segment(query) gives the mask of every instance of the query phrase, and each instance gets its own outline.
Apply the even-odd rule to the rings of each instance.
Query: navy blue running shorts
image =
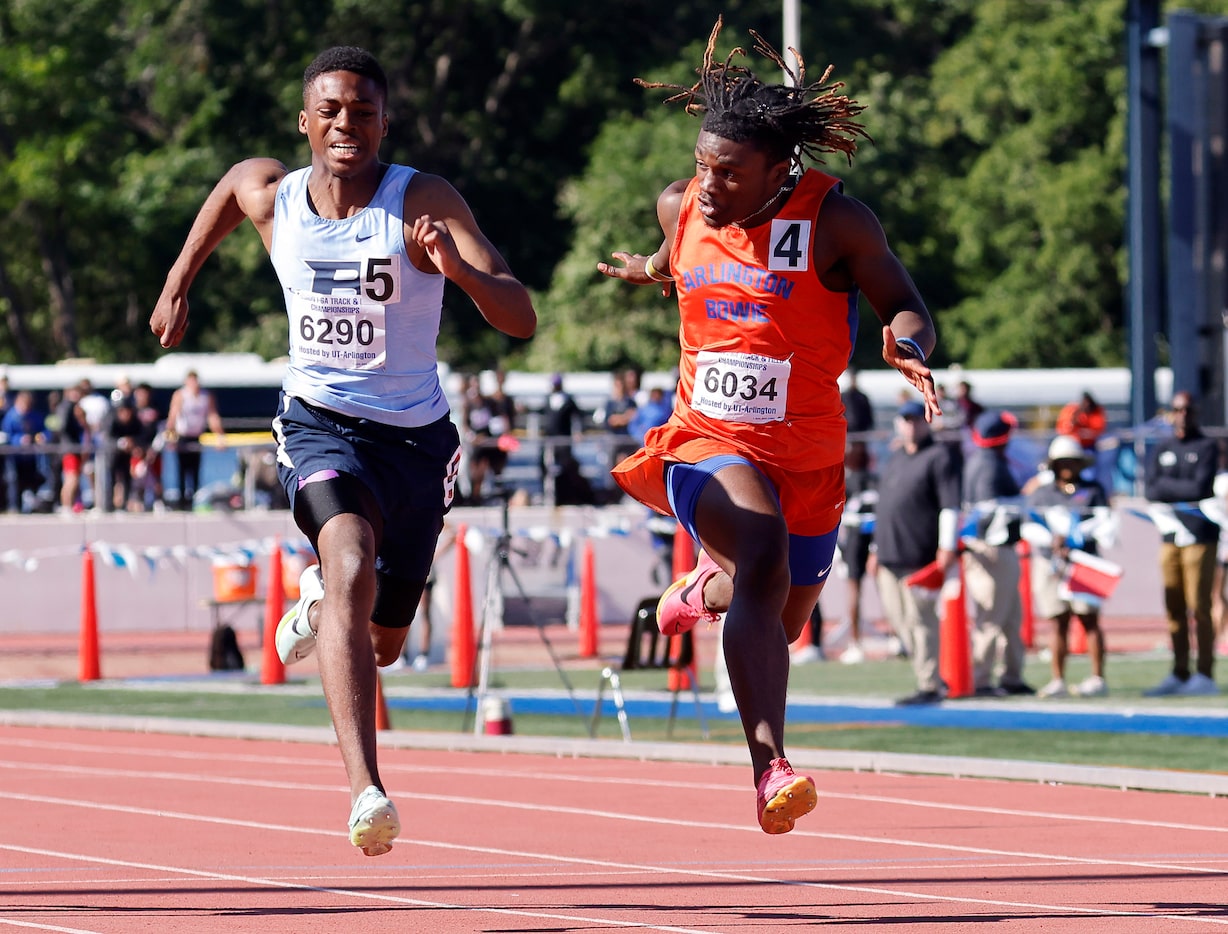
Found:
[[[314,483],[346,475],[359,481],[373,499],[382,523],[375,568],[379,576],[424,583],[431,569],[437,538],[454,497],[461,448],[457,429],[447,416],[424,427],[404,428],[333,412],[283,394],[279,414],[273,421],[279,477],[300,528],[315,543],[320,527],[304,528],[304,517],[313,511],[301,507],[300,491]],[[319,516],[307,525],[322,525],[329,516]],[[364,512],[361,508],[342,507],[335,512]]]

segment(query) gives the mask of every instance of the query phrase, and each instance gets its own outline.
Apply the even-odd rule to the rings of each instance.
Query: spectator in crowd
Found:
[[[409,661],[414,671],[421,673],[429,669],[433,634],[433,618],[432,603],[434,591],[437,581],[437,570],[439,562],[455,543],[458,532],[457,526],[445,519],[435,548],[431,568],[424,585],[412,626],[417,635],[418,651],[409,659],[411,651],[408,638],[403,652],[402,662]],[[390,671],[395,666],[387,666]]]
[[[1090,452],[1095,450],[1096,444],[1107,428],[1107,416],[1103,407],[1094,398],[1091,393],[1085,391],[1079,400],[1066,404],[1060,411],[1056,426],[1056,433],[1075,438],[1084,449]]]
[[[554,373],[550,381],[550,390],[542,410],[542,430],[545,436],[541,465],[543,484],[551,490],[557,477],[564,471],[575,473],[569,462],[574,459],[571,445],[560,440],[578,435],[582,429],[583,413],[573,396],[564,389],[564,381],[562,373]]]
[[[133,393],[133,403],[140,428],[136,436],[137,446],[133,453],[134,499],[132,506],[138,510],[161,508],[163,497],[162,474],[162,452],[164,445],[164,424],[161,413],[154,403],[152,387],[147,383],[141,383],[135,386]]]
[[[584,475],[580,461],[573,455],[569,455],[558,467],[553,479],[553,501],[555,505],[563,506],[570,505],[599,505],[597,492],[589,478]]]
[[[183,385],[172,394],[167,421],[167,438],[173,445],[177,457],[179,476],[179,508],[191,510],[195,493],[200,489],[200,479],[202,456],[200,439],[207,429],[219,437],[225,433],[212,393],[202,388],[197,371],[191,370],[186,373]]]
[[[842,664],[859,664],[866,659],[862,640],[861,613],[863,584],[866,579],[873,538],[870,522],[874,517],[878,494],[873,487],[873,476],[868,472],[846,472],[846,501],[838,542],[841,557],[847,573],[848,644],[839,657]]]
[[[872,515],[876,494],[873,490],[872,468],[869,447],[865,434],[875,429],[873,408],[868,396],[857,386],[857,369],[850,366],[847,370],[848,383],[841,395],[847,427],[845,462],[845,510],[838,539],[838,544],[847,574],[849,641],[839,660],[846,664],[859,664],[865,657],[861,641],[861,593],[872,536],[866,529],[865,516]]]
[[[937,416],[935,416],[931,422],[931,428],[934,432],[938,432],[947,427],[945,417],[945,413],[949,412],[955,407],[950,399],[949,393],[945,385],[936,385],[936,393],[942,412]]]
[[[612,437],[610,455],[612,463],[616,463],[638,448],[639,444],[631,438],[629,428],[631,421],[637,410],[636,403],[627,390],[627,381],[624,372],[616,370],[611,375],[611,392],[595,416],[595,421],[602,425]]]
[[[845,462],[846,486],[850,483],[858,489],[868,486],[868,474],[871,469],[869,447],[865,435],[875,428],[873,408],[868,396],[857,386],[857,370],[850,366],[847,371],[848,383],[841,396],[847,428],[847,434]],[[850,473],[859,475],[850,478]]]
[[[505,387],[506,373],[502,368],[496,368],[494,375],[495,382],[493,390],[487,397],[491,412],[489,429],[494,440],[495,453],[490,459],[490,472],[496,479],[501,478],[509,459],[509,454],[519,448],[519,443],[514,434],[517,424],[518,407],[515,399],[508,394]]]
[[[518,416],[520,409],[517,402],[506,390],[506,372],[500,367],[494,370],[494,388],[488,396],[493,410],[491,425],[491,432],[497,439],[514,432],[518,425]]]
[[[623,370],[623,378],[626,394],[635,406],[639,406],[647,401],[648,395],[647,391],[642,385],[642,368],[632,366]]]
[[[1077,599],[1064,599],[1059,592],[1059,583],[1071,551],[1077,549],[1093,555],[1097,552],[1096,539],[1080,530],[1080,525],[1107,512],[1109,504],[1106,492],[1094,478],[1084,478],[1083,472],[1090,460],[1088,452],[1070,435],[1057,435],[1049,445],[1046,466],[1024,489],[1029,509],[1045,520],[1052,533],[1051,544],[1033,550],[1031,576],[1035,614],[1051,621],[1051,680],[1037,692],[1041,697],[1063,697],[1071,694],[1088,697],[1106,695],[1108,690],[1104,675],[1105,643],[1097,606]],[[1077,685],[1067,685],[1065,673],[1072,617],[1086,634],[1092,674]]]
[[[805,641],[792,652],[791,659],[792,664],[799,665],[825,660],[826,656],[823,647],[823,631],[824,619],[821,604],[817,601],[810,614],[809,625],[804,631]]]
[[[467,446],[467,473],[470,501],[475,504],[483,502],[483,489],[487,476],[491,474],[498,476],[506,466],[507,454],[497,446],[496,423],[497,416],[494,401],[482,394],[478,374],[466,375],[461,417],[463,436]],[[506,427],[497,434],[506,432]]]
[[[128,397],[121,396],[107,427],[107,440],[110,463],[112,488],[112,506],[118,510],[126,510],[132,494],[132,466],[134,458],[140,457],[139,438],[141,426],[136,414],[136,410]]]
[[[23,389],[14,396],[12,406],[0,421],[0,432],[11,446],[32,449],[47,442],[44,415],[35,408],[33,394]],[[11,511],[30,512],[34,510],[34,497],[47,480],[41,465],[44,458],[34,450],[20,451],[10,455],[8,466],[8,504]]]
[[[57,438],[60,446],[59,465],[59,499],[61,510],[67,512],[79,512],[83,510],[82,489],[83,465],[90,453],[90,436],[86,416],[81,404],[85,388],[78,382],[66,387],[56,408]]]
[[[973,398],[973,390],[971,384],[965,380],[961,380],[957,385],[955,412],[957,416],[957,427],[969,429],[975,424],[976,420],[984,411],[984,407]]]
[[[112,406],[108,397],[103,395],[95,389],[89,378],[83,378],[81,382],[81,393],[80,405],[85,415],[87,426],[91,435],[91,440],[95,447],[101,446],[104,441],[105,424],[110,415]]]
[[[1152,503],[1151,514],[1162,536],[1159,557],[1166,612],[1173,650],[1173,670],[1161,682],[1144,693],[1149,696],[1218,694],[1213,675],[1215,634],[1211,606],[1219,527],[1196,507],[1198,502],[1214,495],[1214,480],[1218,467],[1218,444],[1200,430],[1194,398],[1186,391],[1173,396],[1171,411],[1173,437],[1159,440],[1149,456],[1143,492]],[[1196,671],[1191,672],[1190,616],[1194,622],[1198,654]],[[1181,504],[1183,508],[1159,507],[1154,504]]]
[[[974,685],[976,696],[1031,695],[1036,691],[1022,679],[1026,652],[1022,639],[1021,566],[1015,546],[1020,539],[1021,519],[1019,497],[1021,490],[1010,469],[1005,451],[1018,420],[1010,412],[989,410],[981,414],[971,428],[973,449],[963,465],[963,507],[973,516],[975,534],[964,539],[963,560],[966,588],[974,609],[972,648]]]
[[[961,468],[958,449],[936,442],[925,419],[925,405],[919,401],[908,401],[899,408],[895,421],[895,431],[900,444],[881,469],[875,527],[875,578],[886,617],[911,658],[916,684],[916,692],[896,702],[903,706],[931,704],[941,701],[945,689],[939,677],[939,617],[937,593],[908,586],[907,577],[934,562],[945,573],[956,566],[958,543],[958,526],[961,489]]]
[[[629,423],[629,433],[639,444],[643,443],[646,434],[652,428],[664,424],[668,420],[673,409],[672,401],[668,398],[663,388],[659,386],[653,386],[648,392],[648,397],[644,404],[637,407]]]
[[[133,400],[134,389],[130,379],[126,374],[121,374],[116,381],[116,385],[110,394],[110,399],[112,411],[116,409],[121,405],[125,403],[132,404]]]

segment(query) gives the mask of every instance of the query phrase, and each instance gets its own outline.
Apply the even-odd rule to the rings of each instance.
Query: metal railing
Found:
[[[499,475],[499,487],[522,492],[529,503],[556,506],[559,477],[567,457],[574,458],[580,476],[592,486],[598,505],[621,497],[608,472],[624,456],[637,446],[633,438],[596,429],[564,436],[535,436],[521,430],[513,433],[516,443]],[[61,460],[65,454],[75,453],[91,463],[85,484],[92,497],[92,507],[109,513],[114,507],[110,493],[113,489],[112,458],[119,448],[113,441],[85,445],[48,442],[25,445],[0,442],[0,511],[48,511],[58,505]],[[1142,429],[1126,428],[1109,432],[1097,445],[1097,469],[1109,493],[1142,496],[1143,472],[1151,446],[1167,435],[1163,429],[1148,426]],[[228,455],[225,472],[242,480],[233,486],[244,509],[260,504],[259,467],[269,466],[275,447],[273,441],[227,438],[224,445],[181,442],[161,448],[163,463],[174,461],[177,474],[176,448],[200,451],[207,460]],[[1053,431],[1016,430],[1007,453],[1021,476],[1038,469],[1044,460]],[[871,457],[871,472],[890,455],[894,436],[888,429],[849,435],[850,441],[865,441]],[[29,487],[18,474],[19,458],[32,457],[39,483],[33,492],[35,509],[17,500],[19,490]],[[463,445],[462,472],[476,450],[498,446],[497,438]],[[1223,466],[1228,466],[1228,428],[1204,428],[1206,434],[1219,440],[1225,455]],[[967,438],[956,428],[935,433],[940,442],[967,444]],[[476,492],[495,495],[493,480],[490,489]],[[220,469],[215,459],[210,470],[216,475]],[[108,496],[98,497],[99,490],[108,490]],[[171,495],[168,505],[177,504]],[[464,490],[469,497],[476,491]]]

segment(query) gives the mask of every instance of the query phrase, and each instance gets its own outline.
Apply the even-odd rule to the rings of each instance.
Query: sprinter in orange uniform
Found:
[[[839,179],[801,165],[827,151],[851,157],[864,130],[855,120],[862,108],[825,79],[807,86],[800,58],[796,75],[757,33],[755,50],[794,77],[792,86],[764,82],[735,61],[742,49],[719,61],[712,55],[722,24],[718,18],[694,87],[640,83],[677,91],[671,98],[704,117],[695,148],[695,176],[669,184],[656,201],[664,242],[650,255],[614,252],[615,263],[598,263],[603,275],[679,293],[681,359],[675,405],[669,422],[648,432],[643,448],[615,467],[614,478],[627,493],[662,513],[673,514],[702,546],[696,568],[665,591],[657,608],[661,631],[676,635],[724,613],[723,648],[752,760],[760,825],[766,833],[787,833],[818,801],[813,780],[793,772],[783,750],[789,643],[799,636],[831,568],[844,497],[845,424],[837,379],[849,362],[856,331],[860,290],[883,321],[883,358],[921,392],[929,420],[940,411],[926,359],[936,341],[931,319],[910,276],[891,250],[875,214],[841,192]]]

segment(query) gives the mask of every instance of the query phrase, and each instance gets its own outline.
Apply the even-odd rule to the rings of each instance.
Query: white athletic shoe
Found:
[[[353,804],[348,823],[351,844],[362,849],[365,855],[375,857],[391,851],[393,840],[399,835],[401,828],[398,814],[394,804],[375,786],[371,785],[364,790]]]
[[[316,633],[311,629],[308,617],[310,607],[323,598],[324,592],[322,576],[318,565],[311,565],[305,569],[300,577],[300,599],[280,620],[276,629],[275,644],[279,656],[285,665],[307,658],[316,648]]]
[[[1109,693],[1107,685],[1103,677],[1093,675],[1086,678],[1075,687],[1074,693],[1081,697],[1096,697],[1105,696]]]
[[[851,642],[839,657],[839,661],[843,664],[849,665],[862,664],[865,660],[865,653],[859,643]]]
[[[1219,694],[1219,689],[1215,681],[1205,675],[1196,672],[1175,692],[1179,695],[1186,696],[1209,696]]]
[[[1037,691],[1038,697],[1064,697],[1068,695],[1069,691],[1067,685],[1063,679],[1057,678],[1050,681]]]
[[[804,646],[791,654],[791,662],[795,665],[802,665],[825,660],[822,650],[817,646],[810,644]]]
[[[419,654],[413,659],[412,666],[413,670],[420,673],[428,670],[430,666],[429,657],[425,654]]]

